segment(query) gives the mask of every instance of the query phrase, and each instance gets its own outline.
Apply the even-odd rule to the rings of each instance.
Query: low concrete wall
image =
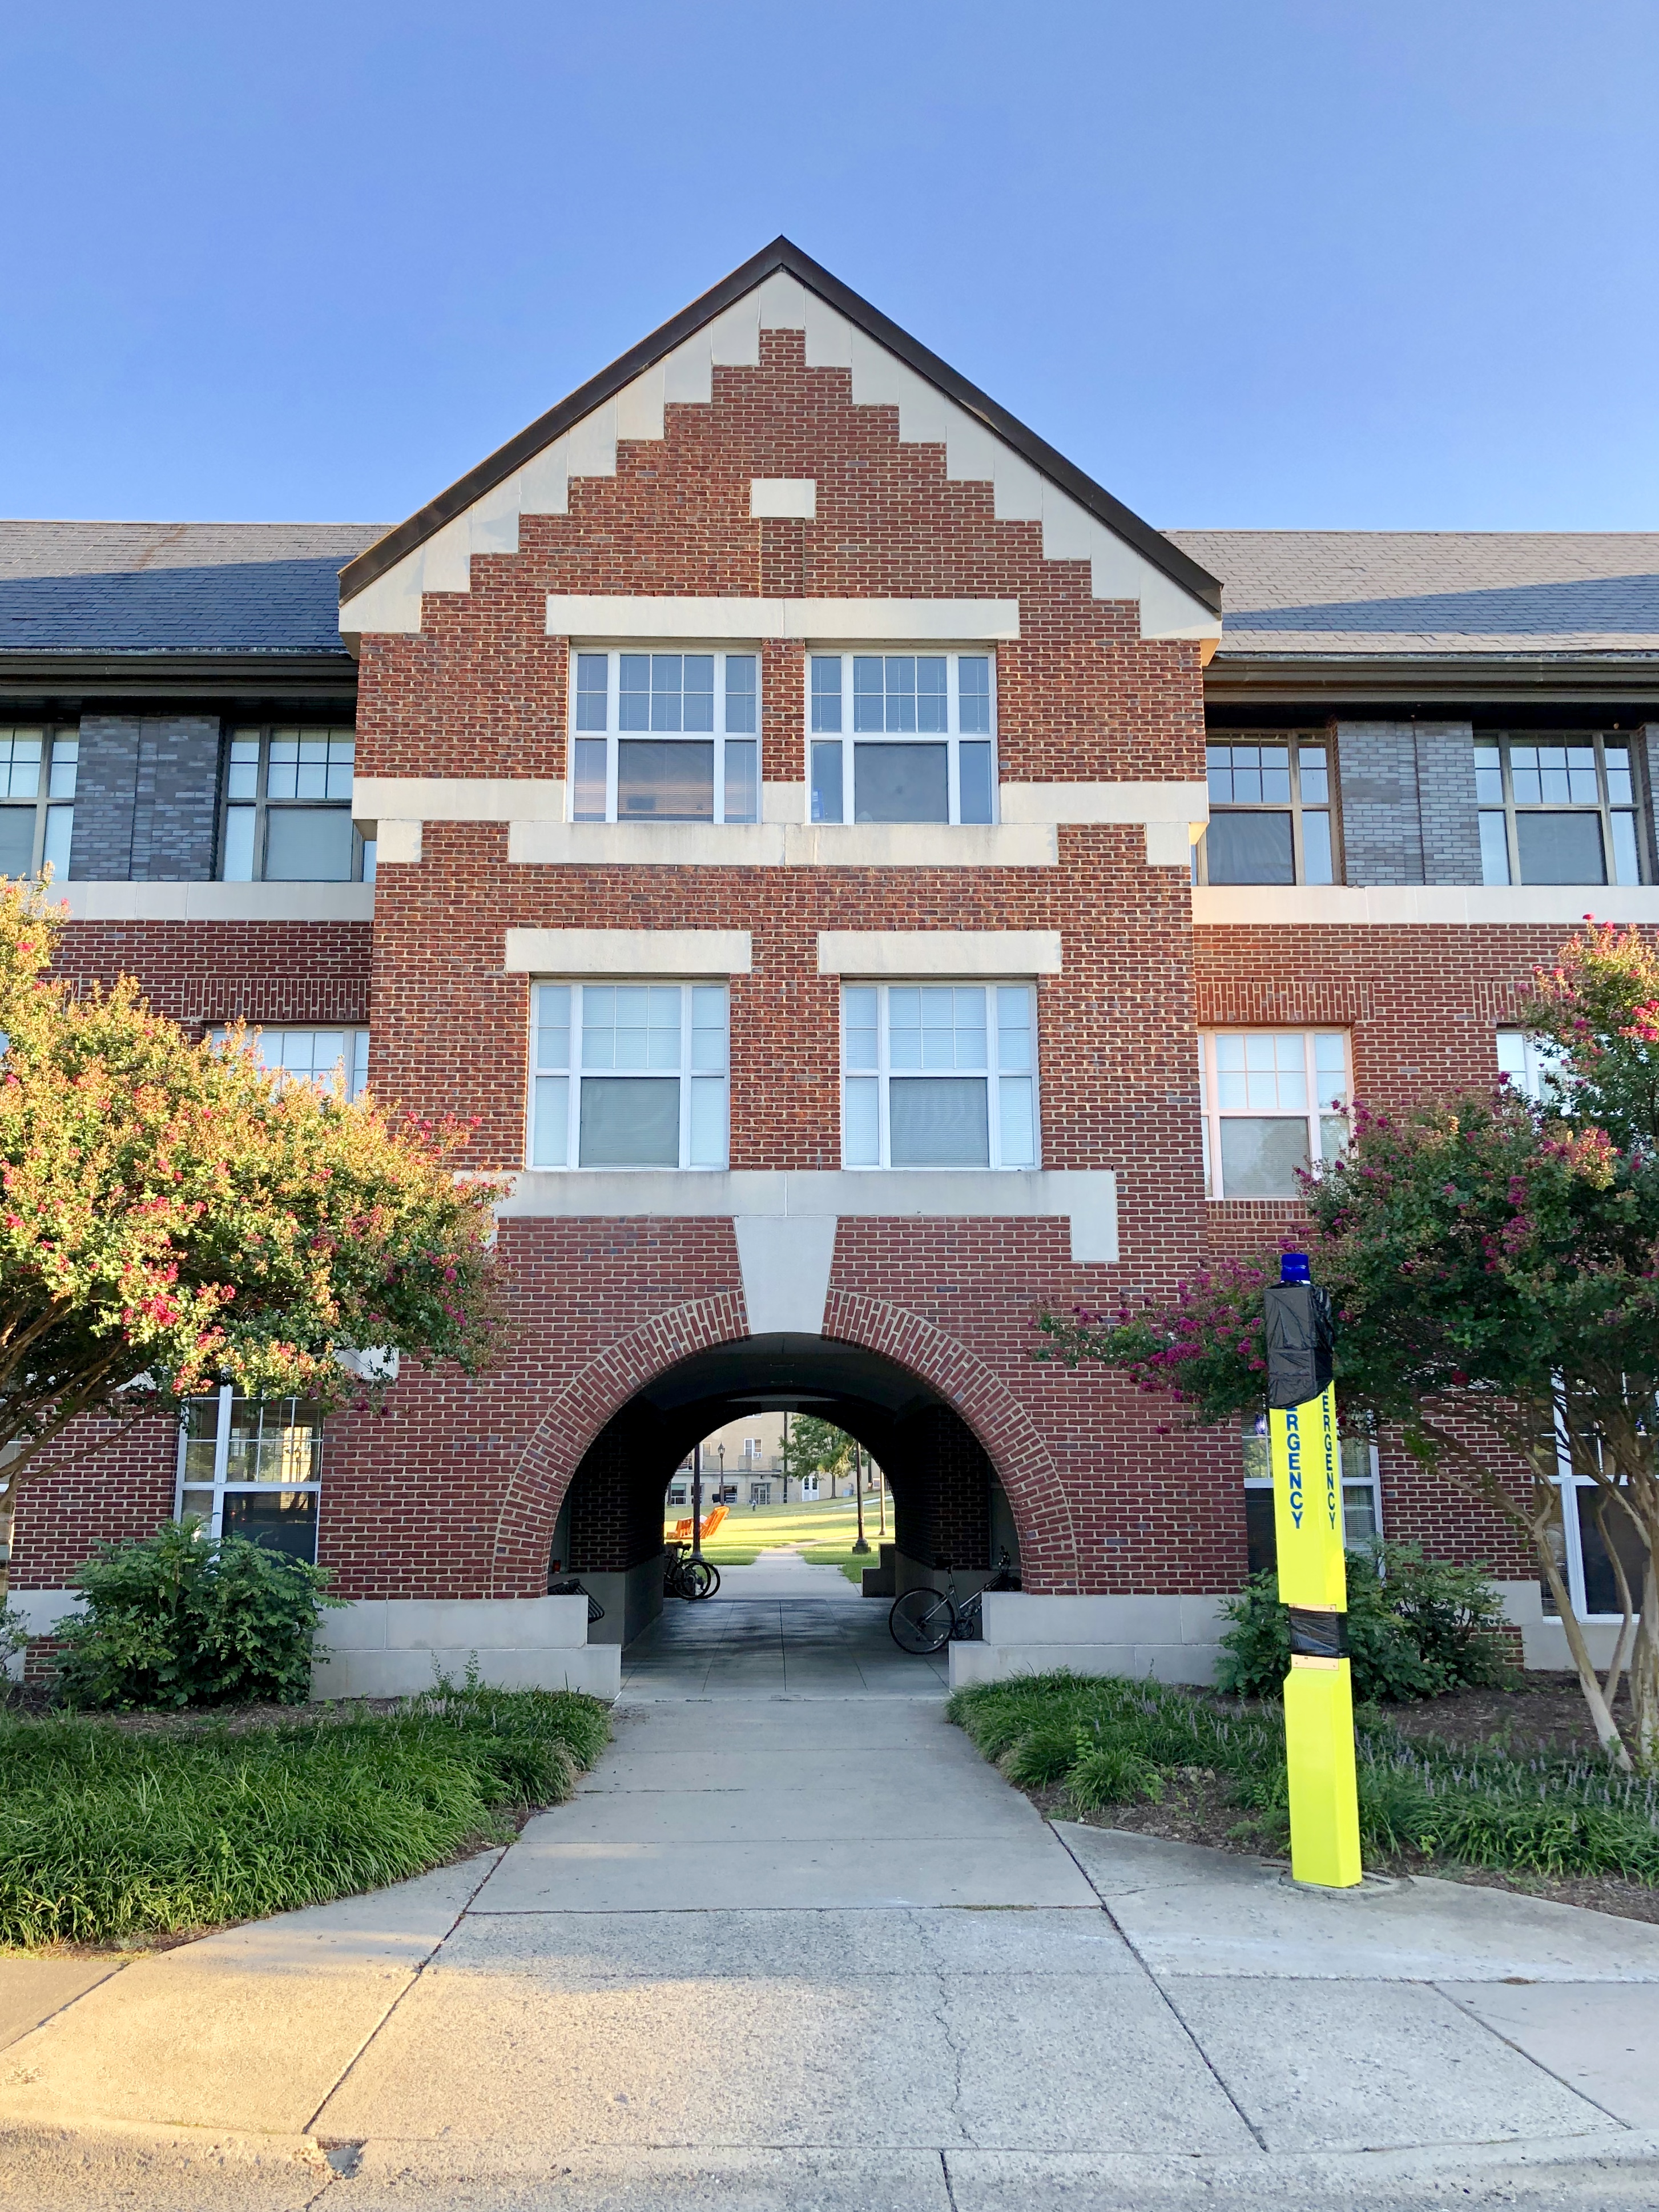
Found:
[[[663,1609],[664,1559],[659,1553],[625,1571],[573,1572],[572,1578],[580,1583],[605,1609],[605,1619],[588,1626],[588,1640],[592,1646],[629,1644],[659,1616]]]
[[[1523,1667],[1529,1671],[1573,1671],[1573,1663],[1559,1617],[1544,1613],[1541,1584],[1534,1579],[1524,1581],[1499,1581],[1493,1585],[1503,1600],[1506,1619],[1520,1631]],[[1600,1618],[1584,1623],[1585,1638],[1593,1663],[1604,1671],[1611,1662],[1621,1623]]]
[[[1219,1597],[1168,1595],[1073,1596],[987,1590],[982,1600],[983,1641],[948,1646],[951,1687],[1066,1668],[1082,1674],[1154,1678],[1164,1681],[1206,1684],[1213,1680],[1218,1640],[1224,1625]]]
[[[32,1638],[48,1635],[59,1621],[86,1611],[87,1601],[80,1592],[64,1589],[12,1590],[9,1601],[9,1609],[21,1615],[25,1627]],[[5,1662],[4,1677],[16,1682],[23,1680],[27,1654],[19,1651]]]
[[[325,1615],[319,1631],[312,1692],[320,1698],[406,1696],[429,1688],[440,1672],[459,1681],[475,1656],[482,1680],[503,1687],[568,1688],[613,1698],[621,1686],[620,1645],[587,1645],[586,1601],[578,1596],[491,1601],[361,1600]]]

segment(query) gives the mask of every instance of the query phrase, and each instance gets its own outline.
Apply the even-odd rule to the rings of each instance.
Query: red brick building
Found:
[[[1036,1310],[1170,1284],[1213,1250],[1271,1244],[1296,1216],[1294,1170],[1340,1139],[1340,1104],[1527,1072],[1505,1012],[1580,913],[1657,920],[1646,722],[1659,716],[1658,540],[1156,532],[829,274],[780,240],[395,530],[9,525],[0,565],[13,803],[0,797],[0,863],[67,854],[76,972],[133,971],[181,1019],[263,1023],[268,1056],[304,1073],[340,1061],[391,1097],[478,1117],[471,1164],[514,1176],[500,1228],[515,1325],[500,1370],[480,1381],[405,1376],[380,1419],[207,1402],[191,1422],[36,1483],[16,1530],[16,1581],[43,1619],[89,1543],[188,1509],[319,1555],[353,1600],[324,1678],[340,1689],[426,1678],[428,1650],[480,1650],[503,1675],[613,1681],[616,1647],[574,1652],[576,1601],[544,1594],[572,1573],[606,1604],[605,1637],[632,1636],[659,1604],[663,1490],[691,1442],[750,1409],[830,1412],[890,1471],[902,1576],[976,1581],[1006,1548],[1024,1577],[957,1660],[982,1672],[1037,1661],[1204,1677],[1217,1613],[1263,1540],[1250,1437],[1189,1434],[1114,1379],[1033,1362]],[[1493,1561],[1539,1663],[1558,1657],[1528,1559],[1455,1498],[1361,1450],[1348,1465],[1350,1521]],[[1568,1550],[1592,1612],[1601,1570],[1568,1512]],[[337,569],[339,636],[323,627]]]

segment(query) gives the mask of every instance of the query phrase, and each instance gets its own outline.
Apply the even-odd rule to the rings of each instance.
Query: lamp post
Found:
[[[1339,1440],[1332,1384],[1334,1324],[1328,1294],[1312,1285],[1307,1255],[1287,1252],[1281,1259],[1281,1282],[1264,1292],[1270,1436],[1279,1595],[1290,1612],[1291,1663],[1284,1690],[1293,1877],[1311,1885],[1346,1888],[1362,1881],[1350,1659],[1347,1656],[1345,1553]]]
[[[702,1472],[701,1461],[702,1445],[700,1442],[694,1446],[692,1491],[693,1522],[692,1554],[694,1558],[701,1558],[702,1501]]]
[[[857,1538],[853,1549],[855,1553],[867,1553],[870,1548],[865,1535],[863,1503],[863,1472],[860,1445],[854,1439],[855,1497],[857,1503]]]

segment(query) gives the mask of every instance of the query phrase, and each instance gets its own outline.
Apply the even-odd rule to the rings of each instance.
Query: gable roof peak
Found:
[[[342,604],[356,597],[595,411],[775,276],[788,276],[950,400],[1189,596],[1218,616],[1222,586],[1204,568],[981,390],[781,234],[754,255],[349,562],[339,574]]]

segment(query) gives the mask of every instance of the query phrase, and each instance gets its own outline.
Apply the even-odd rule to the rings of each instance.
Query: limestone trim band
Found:
[[[1112,1170],[521,1170],[496,1210],[500,1218],[687,1218],[775,1220],[795,1235],[805,1221],[848,1218],[1066,1218],[1070,1225],[1072,1260],[1077,1264],[1112,1264],[1118,1259],[1116,1177]]]
[[[503,966],[507,973],[605,976],[726,976],[752,972],[751,936],[748,931],[526,927],[508,929],[505,934]]]
[[[817,968],[819,975],[904,978],[926,975],[1019,977],[1062,972],[1062,946],[1060,931],[937,931],[819,932],[817,939]]]
[[[1409,925],[1575,927],[1590,912],[1600,921],[1659,926],[1659,885],[1625,886],[1194,886],[1192,895],[1194,923],[1208,926],[1391,926]]]
[[[786,519],[816,520],[817,505],[817,480],[809,477],[792,479],[751,478],[750,486],[750,519]]]
[[[533,866],[766,867],[1054,867],[1059,860],[1057,832],[1042,825],[872,824],[836,825],[778,823],[744,825],[673,823],[583,823],[514,822],[508,832],[508,863]]]
[[[1018,639],[1021,634],[1018,601],[894,599],[771,599],[760,598],[548,595],[545,628],[549,635],[606,640],[835,640],[840,641],[995,641]]]

